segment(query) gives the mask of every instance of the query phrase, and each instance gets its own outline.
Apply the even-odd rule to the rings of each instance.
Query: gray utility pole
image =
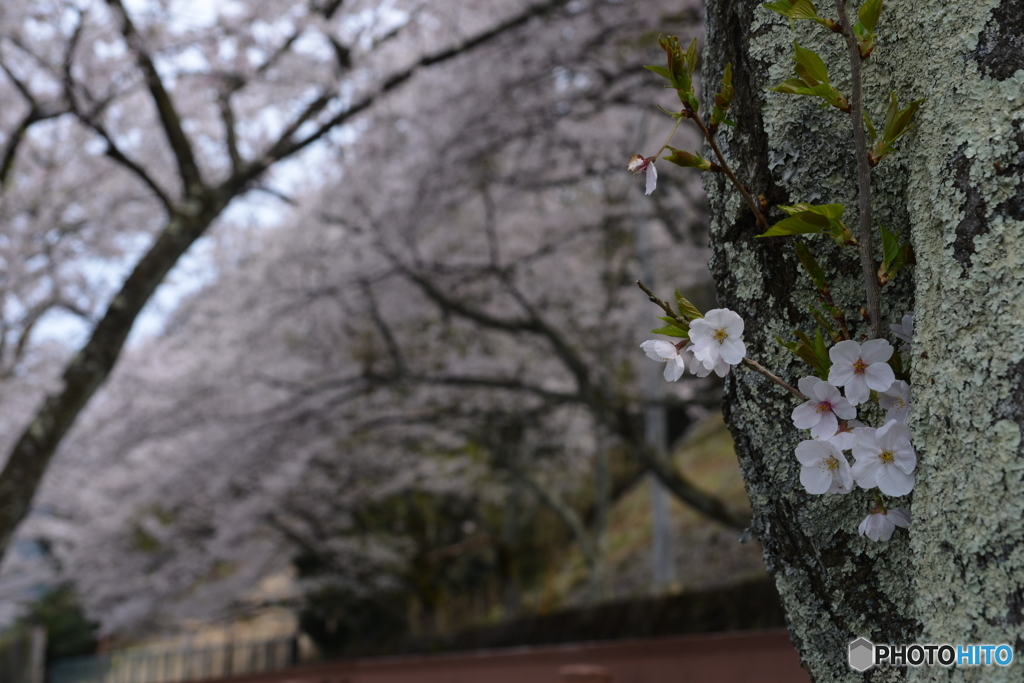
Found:
[[[653,593],[664,593],[676,583],[670,503],[669,494],[663,483],[651,472],[647,475],[651,496],[652,530],[652,555]],[[642,394],[644,402],[645,441],[663,457],[667,455],[667,428],[665,408],[662,402],[664,386],[663,368],[659,365],[648,362],[643,365],[642,384]],[[652,248],[648,212],[643,204],[648,198],[641,196],[637,202],[636,219],[636,241],[640,271],[640,278],[648,287],[655,288]],[[642,140],[645,127],[641,122],[638,138]]]

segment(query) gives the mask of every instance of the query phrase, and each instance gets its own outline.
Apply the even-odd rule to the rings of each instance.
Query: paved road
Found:
[[[348,660],[304,666],[269,674],[219,679],[218,683],[556,683],[560,681],[576,683],[766,683],[808,683],[809,678],[799,664],[798,658],[785,629],[727,634],[673,637],[648,640],[517,648],[465,653]],[[579,665],[593,665],[595,671],[605,670],[609,676],[579,676]]]

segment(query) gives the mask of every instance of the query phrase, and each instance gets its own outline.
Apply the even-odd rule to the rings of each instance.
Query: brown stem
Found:
[[[862,61],[856,37],[852,30],[845,0],[835,0],[843,36],[846,42],[851,69],[851,114],[857,163],[859,238],[859,248],[866,295],[866,307],[869,319],[868,339],[875,339],[880,335],[880,289],[875,269],[871,243],[871,200],[870,191],[871,169],[863,123]]]
[[[756,201],[747,189],[737,178],[728,164],[722,152],[715,141],[713,133],[708,129],[697,112],[689,111],[689,116],[700,129],[719,161],[720,166],[741,194],[757,220],[758,224],[766,231],[770,228]]]
[[[768,378],[801,400],[810,400],[807,396],[755,361],[745,356],[742,363],[746,366]]]
[[[742,361],[744,365],[765,376],[797,397],[803,400],[809,400],[807,396],[755,361],[745,357]],[[689,324],[675,313],[669,305],[654,294],[643,282],[638,280],[637,284],[648,296],[651,301],[663,309],[671,318],[684,325],[688,328]]]
[[[690,324],[684,319],[678,316],[673,310],[670,305],[663,301],[646,286],[642,281],[638,280],[637,285],[648,297],[651,302],[661,307],[666,314],[678,323],[688,329]]]

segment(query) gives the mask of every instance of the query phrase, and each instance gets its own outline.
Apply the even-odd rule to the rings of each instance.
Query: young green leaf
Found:
[[[869,152],[869,160],[872,166],[876,165],[890,153],[894,143],[909,129],[910,121],[925,99],[920,99],[910,102],[907,107],[901,110],[898,106],[898,101],[894,91],[890,96],[890,101],[887,109],[885,123],[881,139],[877,140]]]
[[[823,313],[814,306],[809,306],[812,316],[815,320],[829,335],[829,336],[835,340],[839,338],[839,336],[827,319]],[[817,346],[815,348],[817,351]]]
[[[710,125],[712,132],[722,123],[726,120],[726,114],[731,105],[734,95],[734,89],[732,83],[732,66],[730,62],[726,66],[722,81],[722,87],[715,97],[715,103],[710,120]]]
[[[793,40],[795,68],[796,73],[808,86],[813,87],[820,84],[829,84],[829,78],[826,66],[823,61],[814,51],[801,47],[797,42]]]
[[[835,240],[841,244],[853,241],[852,235],[841,219],[843,214],[844,207],[840,204],[815,205],[801,203],[793,206],[780,206],[780,208],[791,216],[773,225],[768,231],[756,237],[764,237],[801,234],[830,234]]]
[[[778,0],[780,1],[765,4],[761,6],[790,19],[790,28],[796,19],[812,20],[834,31],[839,30],[838,24],[833,20],[820,17],[817,12],[814,3],[809,0]]]
[[[851,107],[848,99],[830,84],[827,69],[819,56],[811,50],[802,47],[794,40],[794,51],[795,71],[799,78],[788,80],[770,90],[781,93],[821,97],[828,104],[836,107],[844,111],[849,111]]]
[[[671,151],[671,154],[661,158],[686,168],[697,168],[703,171],[718,170],[718,165],[703,158],[699,155],[667,146],[667,149]]]
[[[817,289],[824,294],[829,293],[829,286],[824,272],[811,253],[806,244],[800,241],[795,241],[794,244],[798,258]]]
[[[880,226],[880,230],[882,239],[883,253],[883,265],[888,270],[889,265],[894,261],[899,251],[899,242],[897,236],[883,226]]]
[[[660,328],[651,329],[650,333],[679,338],[688,338],[688,332],[672,325],[668,325]]]
[[[644,65],[644,69],[645,68],[665,78],[670,81],[673,80],[670,71],[665,67],[653,65]]]
[[[703,317],[703,314],[676,289],[674,293],[676,298],[679,310],[682,317],[689,321]]]
[[[865,0],[858,12],[859,23],[863,25],[870,34],[876,31],[877,24],[882,8],[882,0]]]

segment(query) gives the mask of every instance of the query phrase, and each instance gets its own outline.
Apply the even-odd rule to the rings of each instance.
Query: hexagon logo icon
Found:
[[[850,666],[859,672],[865,671],[874,665],[874,644],[864,638],[859,638],[850,643],[848,657]]]

